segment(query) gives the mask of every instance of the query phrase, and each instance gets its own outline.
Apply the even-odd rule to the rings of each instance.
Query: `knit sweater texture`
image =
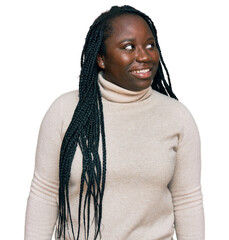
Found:
[[[104,79],[100,71],[98,78],[102,98],[105,128],[107,159],[107,168],[105,189],[103,201],[103,212],[101,232],[103,240],[171,240],[175,229],[178,240],[204,240],[204,218],[200,178],[200,138],[196,124],[190,112],[181,102],[159,93],[150,87],[141,91],[135,92],[120,87]],[[59,157],[62,140],[69,124],[78,101],[78,89],[62,95],[55,100],[45,115],[40,128],[37,146],[35,168],[27,205],[25,228],[25,240],[51,240],[57,221],[58,212],[59,164]],[[77,227],[80,180],[82,168],[82,154],[79,147],[77,148],[72,165],[69,187],[71,210],[75,230],[77,234]],[[89,239],[93,240],[93,223]],[[84,239],[82,227],[80,240]],[[102,157],[102,148],[100,143],[99,151]],[[74,239],[69,237],[67,232],[66,239]]]

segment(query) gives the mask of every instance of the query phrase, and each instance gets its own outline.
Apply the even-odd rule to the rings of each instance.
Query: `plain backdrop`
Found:
[[[228,238],[229,196],[228,192],[229,178],[229,127],[228,106],[229,102],[228,91],[229,84],[228,71],[229,42],[228,25],[229,19],[226,1],[203,1],[199,0],[189,1],[174,0],[150,1],[140,0],[112,1],[98,0],[94,1],[52,0],[6,0],[0,2],[0,114],[0,150],[1,162],[0,173],[1,195],[0,199],[1,229],[1,239],[23,239],[25,210],[34,168],[36,142],[41,121],[50,104],[61,94],[78,88],[78,78],[80,71],[80,56],[86,34],[94,19],[102,12],[109,9],[113,5],[129,4],[144,12],[152,18],[158,30],[158,36],[163,56],[170,73],[174,90],[180,101],[186,105],[192,113],[198,125],[201,137],[202,147],[202,185],[206,224],[206,240],[224,239]]]

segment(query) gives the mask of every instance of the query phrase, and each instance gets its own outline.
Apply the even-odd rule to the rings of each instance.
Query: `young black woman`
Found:
[[[200,140],[198,130],[193,117],[184,105],[178,101],[172,90],[170,78],[159,47],[156,30],[150,18],[130,6],[114,7],[109,11],[104,13],[95,20],[88,33],[82,54],[79,90],[63,94],[50,107],[42,122],[38,140],[35,171],[27,207],[25,239],[50,239],[56,224],[56,239],[72,239],[147,240],[171,240],[175,229],[178,240],[204,240],[204,219],[200,181]],[[163,68],[167,75],[168,83],[164,77]]]

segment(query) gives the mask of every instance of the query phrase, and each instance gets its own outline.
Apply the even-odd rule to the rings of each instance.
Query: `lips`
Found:
[[[149,69],[141,69],[143,70],[138,70],[130,71],[133,73],[145,73],[151,70]]]
[[[146,69],[142,69],[134,70],[130,71],[131,74],[138,78],[141,78],[142,79],[151,77],[152,73],[150,68],[144,68]]]

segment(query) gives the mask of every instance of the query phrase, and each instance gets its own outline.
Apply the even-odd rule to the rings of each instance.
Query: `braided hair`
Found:
[[[143,13],[130,6],[125,5],[121,7],[114,6],[108,11],[101,14],[94,22],[90,28],[86,38],[81,57],[81,69],[79,85],[79,100],[70,123],[66,132],[61,146],[59,168],[59,210],[57,232],[58,237],[66,238],[66,229],[71,231],[73,239],[79,239],[81,227],[81,216],[83,216],[84,233],[85,239],[89,239],[89,230],[91,223],[90,214],[91,208],[93,211],[93,218],[95,229],[94,236],[94,240],[100,235],[102,212],[102,206],[106,177],[106,146],[102,100],[98,82],[98,72],[101,70],[97,63],[97,55],[106,55],[105,40],[112,34],[112,22],[116,17],[127,14],[140,16],[147,22],[153,34],[160,57],[158,69],[151,87],[155,90],[171,97],[177,99],[172,90],[169,73],[162,57],[157,37],[157,31],[151,19]],[[69,198],[69,182],[72,162],[78,145],[82,153],[82,167],[78,211],[78,223],[77,234],[75,234],[71,213],[71,208]],[[100,156],[98,151],[100,139],[102,144],[102,156]],[[167,80],[165,79],[163,69],[167,76]]]

